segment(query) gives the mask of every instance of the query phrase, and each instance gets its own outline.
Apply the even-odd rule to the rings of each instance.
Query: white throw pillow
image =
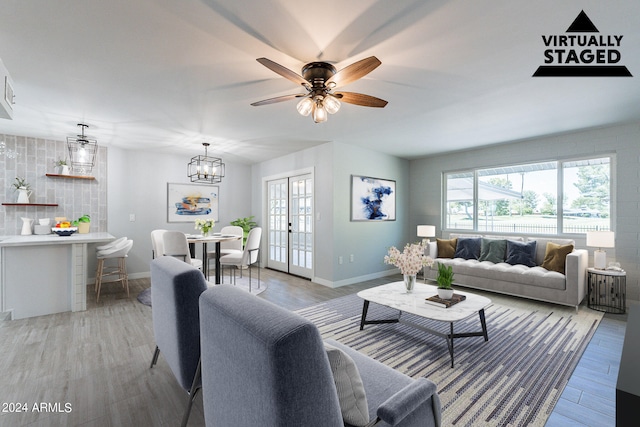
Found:
[[[351,357],[340,349],[324,342],[325,349],[328,357],[335,383],[343,420],[348,423],[355,426],[365,426],[370,420],[364,386],[356,365]]]

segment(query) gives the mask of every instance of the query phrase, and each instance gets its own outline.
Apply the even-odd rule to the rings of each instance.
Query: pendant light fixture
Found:
[[[74,172],[84,175],[90,174],[95,163],[95,159],[97,151],[97,141],[94,139],[90,139],[85,136],[85,129],[89,127],[88,125],[80,123],[76,125],[81,127],[81,134],[76,137],[67,137],[67,142],[71,166]]]
[[[205,156],[200,155],[192,157],[190,162],[188,164],[188,170],[187,174],[191,182],[197,182],[213,184],[220,183],[225,174],[225,165],[220,158],[208,156],[208,147],[210,144],[205,142],[201,144],[205,147]]]

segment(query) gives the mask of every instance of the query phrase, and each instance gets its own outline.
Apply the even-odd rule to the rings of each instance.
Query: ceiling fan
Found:
[[[387,101],[368,95],[358,93],[341,91],[333,92],[339,87],[344,86],[363,77],[382,64],[374,55],[356,62],[338,71],[334,66],[326,62],[312,62],[302,66],[302,76],[281,65],[266,58],[258,58],[257,61],[274,72],[290,80],[306,89],[306,93],[281,96],[252,103],[251,106],[261,106],[290,100],[298,98],[302,98],[297,107],[298,112],[305,117],[311,114],[315,123],[326,122],[328,114],[335,114],[340,108],[340,101],[361,106],[382,108],[387,105]]]

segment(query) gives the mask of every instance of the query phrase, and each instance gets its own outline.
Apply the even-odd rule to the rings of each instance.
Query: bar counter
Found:
[[[64,237],[53,234],[43,235],[30,235],[0,236],[0,312],[11,312],[10,319],[18,319],[69,311],[86,311],[86,299],[88,248],[90,244],[101,244],[115,239],[111,234],[103,232],[98,233],[76,234]]]

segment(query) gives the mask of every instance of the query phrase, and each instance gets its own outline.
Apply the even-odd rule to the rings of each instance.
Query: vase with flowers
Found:
[[[215,223],[214,219],[209,218],[207,219],[196,219],[195,222],[195,229],[199,230],[202,232],[203,236],[207,237],[212,229],[213,229]]]
[[[384,263],[393,265],[399,268],[403,276],[407,293],[412,293],[415,284],[417,274],[423,267],[433,265],[433,258],[424,255],[425,246],[422,243],[406,244],[401,253],[396,247],[392,247],[388,250],[388,254],[384,258]]]

